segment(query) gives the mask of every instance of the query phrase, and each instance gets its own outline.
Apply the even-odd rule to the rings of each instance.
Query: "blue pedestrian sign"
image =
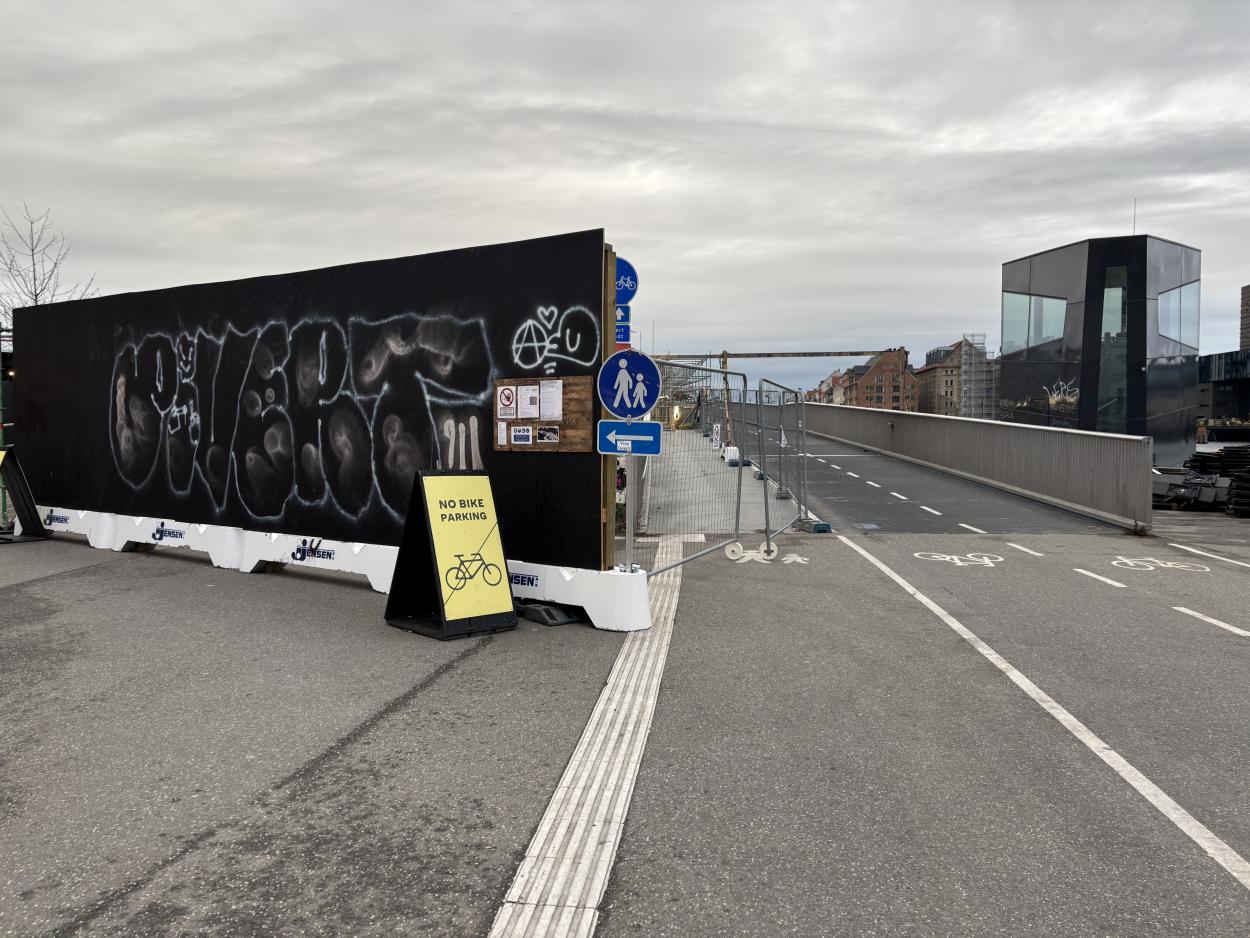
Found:
[[[658,456],[661,452],[661,439],[662,423],[652,421],[632,422],[617,420],[600,420],[598,424],[598,452],[607,455],[637,455]]]
[[[658,367],[650,357],[634,349],[627,349],[617,352],[605,360],[599,372],[597,384],[599,396],[605,410],[614,416],[623,419],[636,419],[651,411],[659,400],[661,388],[661,379]]]
[[[626,260],[618,256],[616,263],[616,305],[620,306],[629,305],[638,289],[637,273],[633,266]]]

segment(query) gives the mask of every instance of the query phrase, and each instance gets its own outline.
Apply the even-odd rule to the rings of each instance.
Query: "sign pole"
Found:
[[[625,503],[626,517],[625,546],[625,565],[627,573],[632,573],[634,568],[634,550],[637,485],[635,478],[639,457],[631,455],[627,458]]]

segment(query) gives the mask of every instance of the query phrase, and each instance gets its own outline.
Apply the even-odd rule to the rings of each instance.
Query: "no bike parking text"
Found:
[[[438,504],[440,511],[440,522],[447,522],[484,521],[489,520],[484,499],[476,498],[469,499],[439,499]]]

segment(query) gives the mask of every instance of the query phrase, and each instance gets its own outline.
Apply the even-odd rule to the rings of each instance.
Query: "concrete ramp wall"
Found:
[[[1002,422],[823,404],[806,404],[806,432],[881,452],[1136,530],[1147,530],[1151,523],[1152,438],[1030,426]]]

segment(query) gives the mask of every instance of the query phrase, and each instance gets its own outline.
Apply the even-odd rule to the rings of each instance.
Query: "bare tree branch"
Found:
[[[64,236],[56,232],[51,221],[50,210],[35,215],[24,201],[21,214],[16,221],[5,208],[0,207],[4,222],[0,229],[0,328],[11,329],[13,308],[95,296],[98,291],[93,274],[87,281],[66,285],[62,283],[62,274],[71,246]]]

